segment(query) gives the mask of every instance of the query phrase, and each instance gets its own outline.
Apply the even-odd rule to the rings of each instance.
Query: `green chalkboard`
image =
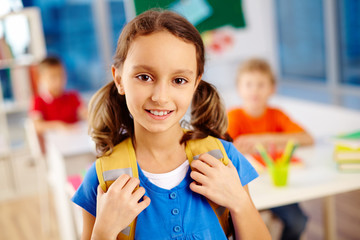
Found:
[[[203,20],[194,26],[200,31],[198,32],[202,32],[215,29],[226,25],[230,25],[234,27],[239,28],[245,27],[245,21],[242,6],[242,0],[200,0],[211,8],[211,11],[208,16],[204,17],[204,20]],[[136,13],[137,15],[149,9],[154,8],[170,9],[174,4],[178,4],[182,1],[192,1],[190,0],[134,0]],[[189,9],[195,12],[193,13],[198,15],[199,9]]]

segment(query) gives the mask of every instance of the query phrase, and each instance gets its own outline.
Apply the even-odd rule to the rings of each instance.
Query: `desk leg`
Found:
[[[335,209],[335,200],[334,196],[329,196],[324,198],[324,225],[325,235],[325,239],[330,240],[336,240],[337,238],[336,230]]]

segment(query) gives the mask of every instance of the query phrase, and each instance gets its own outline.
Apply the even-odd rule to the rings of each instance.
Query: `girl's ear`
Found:
[[[118,90],[118,92],[120,95],[124,95],[125,93],[123,86],[121,77],[121,73],[119,69],[117,69],[113,64],[111,69],[112,71],[113,80]]]

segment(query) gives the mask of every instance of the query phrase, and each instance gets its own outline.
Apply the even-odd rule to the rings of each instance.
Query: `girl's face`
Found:
[[[173,127],[180,127],[179,122],[186,112],[190,104],[198,83],[197,71],[196,50],[194,44],[188,43],[166,31],[162,31],[148,35],[135,37],[128,51],[127,57],[121,69],[112,69],[114,80],[118,88],[120,94],[125,94],[128,108],[133,117],[136,130],[140,129],[155,133],[163,132]]]
[[[243,101],[243,104],[252,109],[255,110],[264,108],[266,106],[269,99],[274,92],[275,88],[269,77],[265,74],[257,71],[251,72],[245,72],[240,75],[238,81],[238,91]]]

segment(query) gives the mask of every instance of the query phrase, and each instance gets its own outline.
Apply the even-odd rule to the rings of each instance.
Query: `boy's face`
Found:
[[[269,99],[274,92],[275,91],[275,87],[270,78],[266,74],[256,71],[251,72],[245,72],[240,75],[238,81],[238,90],[239,94],[242,99],[245,106],[254,110],[256,110],[259,108],[263,108],[266,106]]]
[[[65,88],[66,80],[66,75],[64,70],[62,66],[50,66],[41,70],[39,76],[41,84],[45,87],[50,94],[54,97],[60,96],[63,92]]]

